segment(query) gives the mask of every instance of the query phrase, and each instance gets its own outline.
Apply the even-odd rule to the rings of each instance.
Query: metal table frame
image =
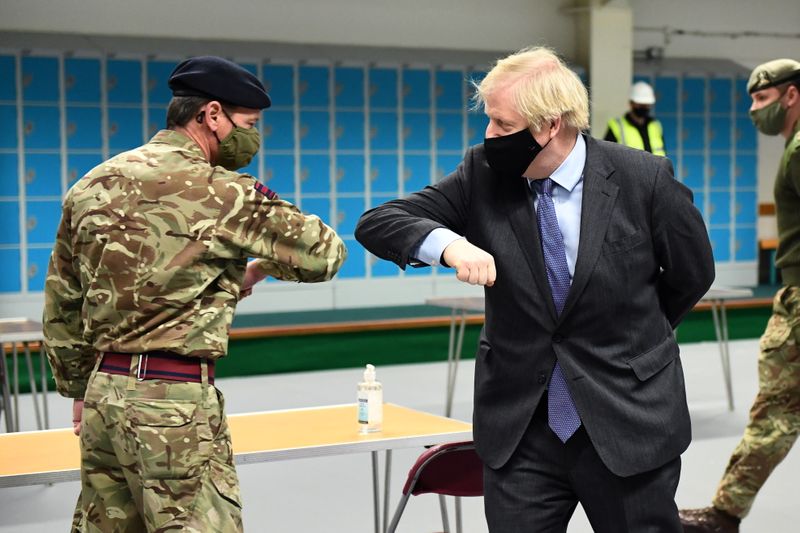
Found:
[[[0,384],[2,391],[0,398],[0,413],[4,414],[6,431],[11,432],[19,431],[20,427],[18,402],[19,398],[19,356],[18,343],[22,343],[34,407],[37,429],[43,429],[49,428],[49,417],[47,401],[47,388],[46,355],[40,347],[40,360],[41,388],[37,388],[30,346],[30,342],[41,342],[43,339],[42,324],[26,318],[11,318],[0,320]],[[5,353],[6,342],[12,345],[11,373],[7,367],[7,359]],[[41,392],[41,408],[39,397]]]
[[[463,338],[468,314],[479,314],[485,312],[485,299],[481,297],[452,297],[450,298],[434,298],[426,300],[427,305],[447,308],[451,309],[450,337],[449,335],[445,411],[445,416],[451,416],[457,370],[463,347]],[[727,300],[746,298],[752,296],[753,292],[750,288],[733,288],[721,287],[711,287],[701,301],[710,304],[716,337],[719,349],[728,406],[728,409],[732,411],[734,407],[730,361],[729,336],[726,308]]]

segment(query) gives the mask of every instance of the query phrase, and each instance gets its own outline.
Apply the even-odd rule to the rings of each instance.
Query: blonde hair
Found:
[[[588,96],[586,88],[576,73],[569,69],[553,50],[545,47],[528,47],[497,61],[491,70],[480,83],[473,83],[476,89],[474,97],[475,107],[482,108],[488,95],[499,88],[510,86],[513,100],[517,111],[526,119],[534,131],[539,130],[548,122],[559,117],[568,125],[580,130],[588,129],[589,123]]]

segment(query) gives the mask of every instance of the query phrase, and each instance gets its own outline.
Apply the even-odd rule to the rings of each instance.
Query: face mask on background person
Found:
[[[217,158],[217,164],[229,170],[234,171],[247,166],[251,161],[260,148],[261,140],[260,134],[257,127],[247,128],[239,127],[223,109],[224,114],[233,125],[234,129],[222,140],[217,137],[219,144],[219,152]]]
[[[750,116],[753,123],[758,130],[763,134],[772,136],[780,134],[784,127],[787,111],[787,109],[782,107],[780,102],[785,92],[772,103],[760,109],[750,111]]]
[[[484,145],[488,164],[498,175],[512,177],[521,177],[536,156],[549,144],[550,140],[543,146],[538,143],[527,127],[517,132],[505,136],[485,138]]]
[[[650,108],[648,107],[633,107],[632,110],[632,114],[637,117],[640,118],[644,119],[649,118],[650,114]]]

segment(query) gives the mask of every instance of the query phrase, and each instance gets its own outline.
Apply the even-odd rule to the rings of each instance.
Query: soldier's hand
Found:
[[[84,405],[84,399],[74,399],[72,413],[73,433],[76,435],[80,435],[81,429],[82,414]]]
[[[252,294],[253,286],[267,277],[262,271],[255,266],[255,260],[248,263],[244,279],[240,289],[239,298],[240,300]]]
[[[458,280],[475,285],[493,286],[496,279],[496,270],[493,256],[470,243],[465,239],[458,239],[447,246],[442,254],[442,258],[446,264],[456,269]]]

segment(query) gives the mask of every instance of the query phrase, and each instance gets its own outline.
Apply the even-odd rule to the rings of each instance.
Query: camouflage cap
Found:
[[[762,64],[756,67],[752,72],[748,81],[747,89],[750,94],[754,92],[779,85],[794,80],[800,80],[800,62],[790,59],[776,59]]]
[[[257,77],[239,65],[220,57],[212,56],[197,56],[185,60],[176,66],[169,78],[168,85],[174,96],[200,96],[222,101],[234,105],[252,109],[262,109],[270,107],[271,101],[266,89]]]

